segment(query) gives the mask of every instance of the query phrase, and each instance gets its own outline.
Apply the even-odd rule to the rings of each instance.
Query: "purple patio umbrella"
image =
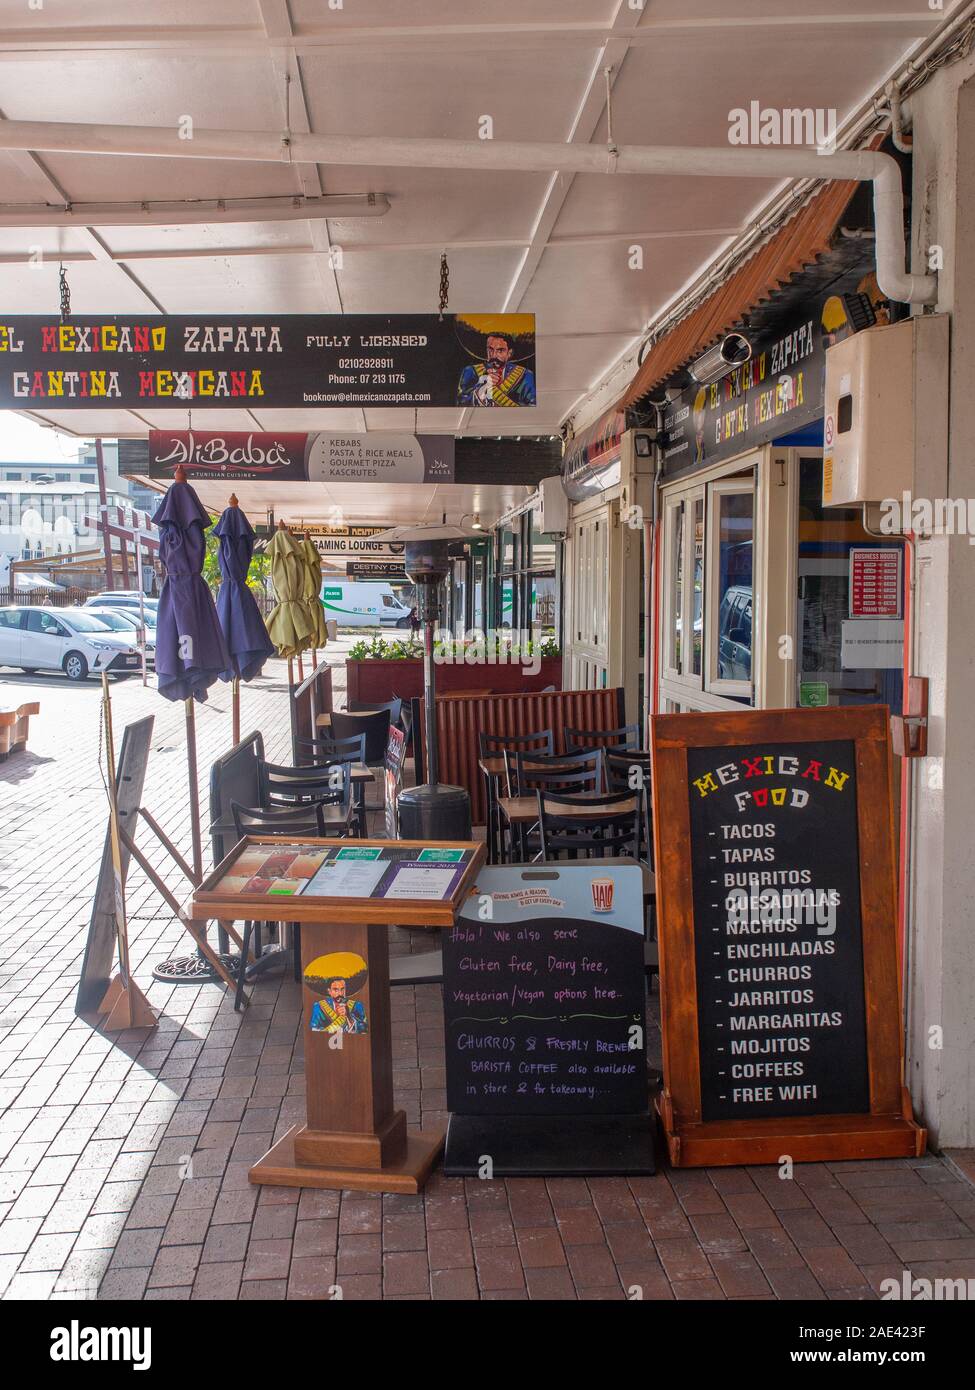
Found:
[[[253,593],[246,582],[254,547],[255,533],[247,517],[240,509],[236,496],[232,494],[228,505],[213,530],[219,541],[218,561],[223,579],[217,595],[216,608],[230,658],[229,668],[221,672],[221,679],[232,682],[233,716],[233,743],[238,743],[240,735],[240,679],[249,680],[259,674],[265,662],[275,651]]]
[[[206,700],[208,687],[230,666],[230,659],[211,593],[202,576],[205,548],[205,531],[210,525],[210,517],[178,466],[172,484],[152,519],[160,532],[159,553],[166,571],[158,608],[156,648],[156,673],[159,692],[170,700],[184,700],[185,709],[194,876],[197,884],[202,880],[202,854],[198,792],[194,700]]]

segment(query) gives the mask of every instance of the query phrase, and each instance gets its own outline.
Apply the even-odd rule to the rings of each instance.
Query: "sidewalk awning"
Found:
[[[725,334],[742,323],[742,319],[831,249],[844,213],[860,185],[855,181],[837,181],[828,183],[722,285],[653,346],[616,408],[631,406],[722,338]]]

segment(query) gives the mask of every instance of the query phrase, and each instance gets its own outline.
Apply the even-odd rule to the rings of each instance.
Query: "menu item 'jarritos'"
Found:
[[[715,1120],[778,1115],[866,1113],[869,1105],[861,917],[855,744],[850,740],[810,744],[769,743],[688,750],[687,769],[690,812],[702,1119]]]

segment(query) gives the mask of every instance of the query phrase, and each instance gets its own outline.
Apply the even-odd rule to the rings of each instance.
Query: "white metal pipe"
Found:
[[[0,122],[0,149],[112,155],[328,164],[367,167],[404,167],[519,172],[770,178],[846,179],[871,182],[874,187],[877,275],[881,291],[896,302],[931,303],[937,295],[937,278],[931,276],[906,273],[901,176],[896,160],[880,152],[838,149],[821,153],[811,148],[601,146],[558,142],[516,142],[299,134],[193,129],[190,138],[182,138],[178,128],[9,121]]]
[[[0,227],[28,228],[85,226],[159,226],[251,223],[317,219],[353,219],[383,217],[389,210],[389,199],[383,194],[369,194],[267,199],[165,201],[50,204],[0,204]]]

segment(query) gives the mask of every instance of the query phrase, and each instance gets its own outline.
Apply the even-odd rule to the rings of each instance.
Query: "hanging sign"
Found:
[[[536,404],[534,314],[191,316],[116,317],[73,316],[64,324],[58,316],[0,314],[0,407],[73,409],[250,408],[530,407]]]
[[[902,1083],[890,757],[886,707],[657,716],[652,723],[654,802],[674,810],[656,820],[658,917],[665,1072],[661,1109],[673,1164],[680,1166],[778,1162],[785,1153],[797,1161],[913,1155],[922,1152],[925,1134],[914,1122]]]
[[[238,432],[195,430],[155,430],[150,432],[148,464],[127,462],[121,470],[160,480],[171,480],[177,467],[181,466],[191,481],[229,480],[266,481],[306,481],[332,483],[368,482],[393,483],[454,482],[455,473],[455,442],[453,436],[381,432],[370,433]]]
[[[823,410],[825,374],[825,347],[823,331],[817,317],[811,313],[787,329],[757,344],[750,360],[715,383],[689,386],[665,413],[663,449],[666,473],[676,473],[688,467],[709,465],[797,429],[821,417]]]

